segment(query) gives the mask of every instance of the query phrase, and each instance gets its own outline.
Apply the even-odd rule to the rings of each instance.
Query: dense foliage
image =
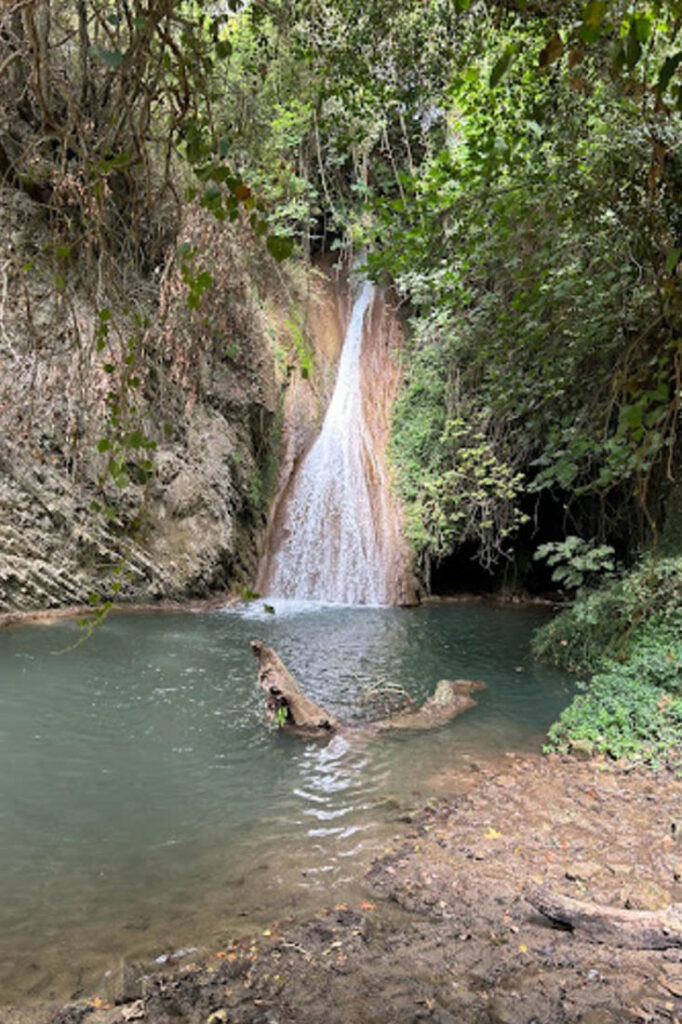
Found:
[[[220,131],[237,169],[263,198],[278,229],[298,239],[305,254],[324,247],[367,251],[370,274],[394,280],[408,303],[412,332],[403,395],[396,408],[393,453],[414,550],[424,562],[442,559],[469,541],[487,567],[513,551],[514,539],[544,494],[554,507],[556,541],[571,533],[586,545],[614,544],[620,555],[631,556],[658,532],[668,479],[672,477],[679,401],[681,345],[677,332],[680,298],[677,270],[682,244],[678,214],[682,168],[679,157],[674,5],[605,3],[533,5],[331,0],[308,6],[277,0],[255,20],[248,8],[229,23],[231,58],[219,114]]]
[[[634,757],[655,760],[672,748],[682,749],[682,559],[646,560],[624,578],[583,597],[544,628],[535,638],[535,653],[583,676],[581,691],[550,731],[550,748],[566,751],[577,741],[587,742],[593,749],[617,757]]]

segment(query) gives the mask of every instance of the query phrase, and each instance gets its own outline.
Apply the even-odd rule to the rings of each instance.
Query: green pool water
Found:
[[[531,659],[528,639],[546,615],[542,610],[445,603],[408,610],[280,605],[274,617],[259,605],[208,613],[114,615],[85,643],[65,651],[79,636],[74,622],[7,629],[0,634],[0,1003],[105,993],[108,974],[125,958],[161,958],[183,947],[220,943],[231,935],[302,914],[361,885],[362,867],[396,829],[397,809],[428,793],[430,780],[457,761],[512,751],[539,751],[545,730],[571,698],[571,680]],[[399,684],[421,702],[440,678],[476,678],[488,682],[476,708],[441,729],[359,742],[338,738],[325,746],[294,740],[266,729],[249,641],[256,636],[275,647],[312,698],[345,719],[367,720],[366,685],[378,681]]]

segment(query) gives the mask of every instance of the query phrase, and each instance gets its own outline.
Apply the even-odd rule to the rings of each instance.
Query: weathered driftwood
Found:
[[[554,923],[582,932],[593,941],[623,948],[646,950],[656,950],[682,946],[682,904],[673,904],[660,911],[645,911],[614,908],[555,894],[543,888],[534,887],[528,890],[525,897],[538,911]]]
[[[250,646],[259,663],[258,682],[265,695],[266,707],[271,718],[286,730],[305,737],[328,737],[341,730],[352,732],[352,727],[345,725],[334,716],[306,697],[275,651],[255,639]],[[434,693],[418,710],[402,712],[392,717],[353,730],[371,734],[391,729],[429,729],[442,725],[476,704],[470,693],[486,688],[485,683],[466,680],[443,680],[438,683]]]
[[[250,643],[252,651],[259,661],[258,683],[265,693],[266,707],[271,718],[284,728],[304,736],[332,735],[339,729],[339,723],[335,717],[305,696],[274,650],[265,646],[262,642],[255,640]]]
[[[444,724],[477,704],[476,700],[471,697],[471,693],[487,688],[486,684],[480,681],[462,680],[440,680],[433,694],[418,710],[401,712],[376,724],[378,729],[430,729]]]

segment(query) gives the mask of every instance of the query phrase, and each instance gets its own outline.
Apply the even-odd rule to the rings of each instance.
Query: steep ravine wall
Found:
[[[178,237],[191,254],[190,276],[208,270],[213,281],[193,311],[187,307],[187,263],[179,249],[145,281],[131,273],[118,288],[92,276],[76,258],[65,268],[50,260],[50,235],[40,209],[27,198],[0,188],[0,614],[87,604],[93,593],[123,601],[201,598],[256,583],[258,566],[276,541],[277,510],[299,464],[318,433],[333,390],[351,304],[348,276],[323,259],[315,268],[276,265],[248,229],[219,224],[198,209],[187,209]],[[146,486],[117,487],[106,473],[109,455],[96,448],[107,434],[107,396],[125,369],[131,337],[135,339],[135,371],[140,380],[129,425],[155,440],[154,474]],[[388,438],[390,407],[399,376],[400,327],[385,293],[372,307],[372,344],[364,353],[367,419],[381,453]],[[111,314],[104,348],[96,345],[103,307]]]
[[[177,257],[148,281],[131,280],[129,299],[107,293],[106,283],[94,294],[75,263],[60,288],[42,257],[48,235],[39,210],[13,192],[0,208],[0,612],[57,607],[85,603],[93,592],[107,594],[119,582],[121,599],[141,601],[204,596],[254,577],[259,536],[265,525],[268,479],[276,453],[280,392],[275,351],[290,290],[280,270],[269,265],[262,246],[247,233],[214,223],[190,210],[181,236],[201,253],[201,266],[213,276],[213,285],[202,297],[198,310],[189,311]],[[108,456],[97,452],[96,444],[106,434],[106,393],[117,375],[102,372],[107,360],[122,366],[119,349],[132,334],[139,338],[140,396],[131,422],[157,441],[154,476],[148,485],[119,488],[103,476]],[[111,307],[111,329],[104,352],[94,344],[99,308]],[[275,297],[273,320],[265,297],[269,289]],[[150,325],[136,329],[144,316]]]

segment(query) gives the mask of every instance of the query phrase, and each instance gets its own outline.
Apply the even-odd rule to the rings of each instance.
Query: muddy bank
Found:
[[[203,957],[194,955],[173,973],[141,976],[130,969],[122,970],[119,992],[69,1006],[0,1011],[2,1024],[112,1024],[136,1020],[157,1024],[184,1021],[199,1024],[346,1024],[428,1020],[452,1024],[615,1024],[619,1022],[673,1022],[682,1019],[682,952],[672,949],[658,952],[622,949],[592,942],[579,933],[553,928],[524,898],[529,885],[544,885],[556,892],[613,906],[654,909],[682,899],[682,780],[668,771],[652,774],[563,759],[509,758],[495,765],[467,763],[432,781],[445,795],[405,820],[403,831],[369,871],[370,898],[356,904],[324,908],[309,922],[280,934],[276,922],[252,940],[237,940]]]
[[[223,608],[239,603],[240,598],[231,592],[225,592],[203,599],[188,599],[184,601],[164,600],[153,602],[124,602],[112,605],[107,614],[146,613],[206,612]],[[76,605],[61,608],[0,613],[0,630],[11,626],[32,625],[40,624],[49,625],[56,621],[74,619],[87,619],[93,616],[93,605]]]

